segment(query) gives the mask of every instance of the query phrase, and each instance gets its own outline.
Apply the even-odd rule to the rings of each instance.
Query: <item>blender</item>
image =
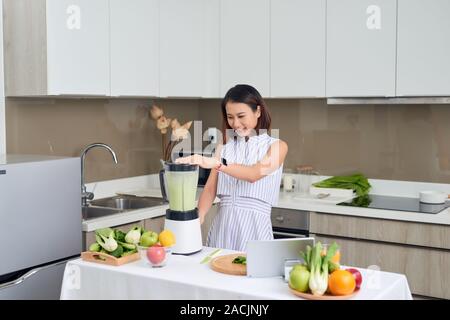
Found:
[[[164,169],[160,171],[159,176],[162,195],[164,200],[169,202],[169,209],[166,210],[165,224],[164,228],[173,232],[175,236],[175,244],[171,251],[175,254],[181,254],[186,255],[195,253],[201,251],[202,247],[202,242],[200,221],[198,211],[196,207],[196,196],[198,181],[199,169],[197,165],[183,164],[164,162]]]

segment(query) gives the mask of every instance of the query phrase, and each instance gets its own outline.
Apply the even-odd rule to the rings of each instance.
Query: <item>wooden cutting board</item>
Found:
[[[124,257],[118,258],[115,257],[101,252],[95,252],[85,251],[87,252],[82,252],[81,255],[82,260],[87,261],[103,264],[109,265],[118,266],[135,261],[140,259],[140,254],[137,252],[133,254]]]
[[[211,267],[214,271],[227,274],[236,275],[246,275],[247,273],[246,269],[246,265],[233,263],[232,262],[236,257],[241,256],[246,256],[246,253],[239,253],[237,254],[232,254],[220,256],[213,259],[210,264]]]

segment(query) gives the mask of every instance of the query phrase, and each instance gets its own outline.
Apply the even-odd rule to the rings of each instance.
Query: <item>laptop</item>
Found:
[[[307,245],[314,247],[314,238],[308,237],[310,238],[295,238],[266,240],[248,240],[246,250],[247,255],[246,264],[248,277],[269,277],[284,276],[284,264],[286,259],[301,259],[300,253],[301,251],[306,252]]]

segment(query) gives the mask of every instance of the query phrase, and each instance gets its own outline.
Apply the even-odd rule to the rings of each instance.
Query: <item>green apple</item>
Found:
[[[155,232],[151,231],[147,231],[143,233],[140,238],[140,245],[144,247],[148,247],[152,246],[158,242],[158,234]]]
[[[291,270],[290,274],[289,283],[292,288],[298,291],[303,292],[304,292],[308,291],[309,287],[309,283],[310,273],[306,268],[299,267],[295,268],[295,267]]]
[[[307,270],[307,266],[303,264],[297,264],[293,266],[293,269],[303,269]]]

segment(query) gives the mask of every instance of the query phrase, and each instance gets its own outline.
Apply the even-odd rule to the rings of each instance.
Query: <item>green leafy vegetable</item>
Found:
[[[129,251],[124,251],[122,255],[122,257],[127,256],[133,254],[137,252],[137,250],[133,250]]]
[[[330,260],[329,262],[328,260],[329,270],[329,274],[330,274],[335,271],[340,269],[340,265]]]
[[[322,245],[319,241],[313,248],[307,245],[306,252],[301,252],[300,254],[304,261],[307,268],[310,273],[309,283],[309,287],[311,291],[314,295],[323,295],[328,287],[328,275],[331,269],[335,270],[339,268],[339,265],[335,264],[330,261],[331,259],[339,248],[339,247],[335,242],[329,247],[325,256],[322,255]]]
[[[110,234],[107,236],[105,236],[99,232],[98,234],[96,231],[96,235],[95,235],[97,243],[104,249],[109,252],[112,252],[116,250],[118,246],[118,244],[114,238],[114,232],[111,228],[110,230]]]
[[[89,251],[94,252],[100,252],[101,250],[101,246],[96,242],[94,243],[92,243],[89,248]]]
[[[111,255],[117,258],[121,257],[124,251],[123,247],[120,245],[118,245],[116,249],[113,251],[109,253]]]
[[[372,201],[369,195],[364,195],[352,199],[348,201],[340,203],[343,205],[349,206],[368,207]]]
[[[124,250],[136,250],[137,248],[137,246],[133,244],[131,244],[124,242],[118,241],[119,245],[121,245],[122,246]]]
[[[139,226],[134,226],[125,236],[125,242],[132,244],[138,244],[141,236],[142,228]]]
[[[110,236],[111,232],[114,232],[114,230],[110,228],[100,228],[102,229],[97,229],[95,232],[96,235],[103,236],[108,238]]]
[[[237,264],[241,264],[246,265],[246,257],[244,256],[239,256],[237,257],[231,262]]]
[[[355,191],[358,196],[362,196],[368,194],[369,190],[370,190],[371,186],[367,178],[362,174],[358,173],[348,176],[335,176],[313,184],[316,187],[329,188],[352,189]]]
[[[115,240],[122,242],[125,242],[125,238],[126,234],[120,230],[116,229],[114,231],[114,236]]]
[[[122,231],[117,229],[107,228],[102,228],[95,231],[96,242],[90,245],[89,251],[106,253],[115,257],[118,258],[122,257],[138,252],[137,245],[131,243],[127,243],[125,239],[127,234]],[[142,227],[133,227],[128,233],[132,231],[131,235],[133,236],[133,233],[140,234]]]

